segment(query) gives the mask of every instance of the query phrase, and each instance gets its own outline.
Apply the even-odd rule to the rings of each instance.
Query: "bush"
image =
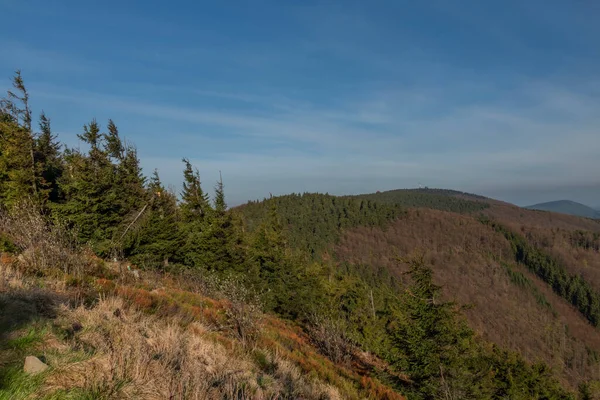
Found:
[[[218,291],[230,302],[225,312],[227,323],[225,327],[233,333],[242,343],[246,347],[254,344],[260,331],[261,310],[262,310],[260,299],[256,293],[248,289],[236,279],[224,279],[218,283]]]
[[[52,223],[31,200],[24,200],[17,203],[11,210],[0,212],[0,229],[6,237],[7,241],[12,244],[15,250],[20,253],[17,260],[20,267],[31,273],[45,275],[52,269],[58,267],[65,273],[81,278],[83,274],[83,264],[80,250],[77,245],[74,233],[58,223]]]
[[[312,341],[321,353],[329,358],[335,363],[345,363],[350,361],[357,348],[348,337],[346,333],[347,329],[342,321],[329,318],[320,315],[314,314],[309,317],[309,322],[307,326],[307,332]]]

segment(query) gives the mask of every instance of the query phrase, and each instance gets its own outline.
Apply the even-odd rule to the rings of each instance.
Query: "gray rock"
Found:
[[[31,374],[35,374],[40,373],[44,371],[49,367],[35,356],[27,356],[25,360],[24,368],[24,372]]]

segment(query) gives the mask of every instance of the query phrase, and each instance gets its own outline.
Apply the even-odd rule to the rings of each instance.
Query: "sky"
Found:
[[[229,205],[290,192],[327,192],[333,194],[352,194],[422,186],[448,188],[481,194],[522,205],[567,198],[600,207],[600,2],[588,0],[472,1],[260,1],[59,1],[0,0],[0,90],[8,89],[13,71],[20,68],[29,89],[34,113],[45,111],[61,141],[72,147],[80,147],[76,134],[94,117],[104,126],[111,117],[126,140],[136,145],[146,175],[157,168],[163,181],[179,191],[183,166],[180,158],[187,157],[199,169],[205,190],[211,190],[221,170]]]

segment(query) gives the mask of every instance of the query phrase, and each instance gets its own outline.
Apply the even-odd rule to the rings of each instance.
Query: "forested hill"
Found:
[[[600,310],[597,224],[572,217],[551,215],[547,220],[535,212],[439,192],[409,191],[389,200],[312,194],[283,196],[228,209],[225,184],[219,180],[211,197],[191,161],[182,158],[182,191],[178,195],[165,189],[157,170],[147,177],[142,171],[135,147],[124,142],[115,122],[90,120],[78,135],[82,148],[66,148],[53,134],[48,116],[41,114],[36,128],[25,83],[17,72],[11,90],[0,105],[0,398],[24,398],[42,393],[49,398],[146,398],[149,390],[165,398],[199,397],[204,392],[208,398],[429,399],[572,399],[593,397],[600,371],[597,328]],[[49,369],[34,378],[23,372],[23,358],[32,353],[44,359]]]
[[[383,226],[388,222],[393,220],[402,213],[402,208],[398,205],[357,198],[332,196],[327,194],[305,193],[274,197],[260,201],[251,201],[237,208],[243,216],[249,229],[254,230],[266,217],[271,210],[276,210],[281,222],[286,228],[286,235],[292,247],[306,252],[312,256],[317,255],[330,244],[335,242],[343,229],[359,226]]]
[[[489,199],[485,197],[477,195],[453,190],[443,189],[434,189],[425,188],[421,189],[402,189],[352,196],[349,198],[364,199],[382,203],[393,204],[409,207],[424,207],[460,213],[470,213],[483,210],[489,206]]]
[[[540,213],[479,196],[444,190],[402,190],[366,195],[338,197],[328,195],[308,194],[276,197],[260,202],[251,202],[239,209],[251,228],[268,210],[276,208],[285,226],[285,234],[290,242],[310,251],[313,257],[323,251],[350,274],[357,274],[367,281],[373,281],[373,275],[390,283],[397,291],[407,269],[396,261],[422,251],[433,270],[436,282],[442,286],[445,298],[474,306],[467,313],[471,325],[494,343],[518,351],[532,361],[543,360],[553,367],[559,376],[575,388],[585,381],[598,379],[600,336],[596,327],[600,317],[600,275],[596,277],[596,268],[600,268],[600,224],[572,216]],[[351,213],[351,209],[364,211],[362,215]],[[557,348],[559,334],[563,347]]]

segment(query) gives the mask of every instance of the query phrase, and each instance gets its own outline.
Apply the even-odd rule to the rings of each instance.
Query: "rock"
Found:
[[[79,322],[75,322],[72,324],[72,328],[73,332],[78,332],[83,329],[83,327]]]
[[[35,356],[27,356],[25,360],[24,368],[24,372],[31,374],[35,374],[40,373],[44,371],[49,367]]]

